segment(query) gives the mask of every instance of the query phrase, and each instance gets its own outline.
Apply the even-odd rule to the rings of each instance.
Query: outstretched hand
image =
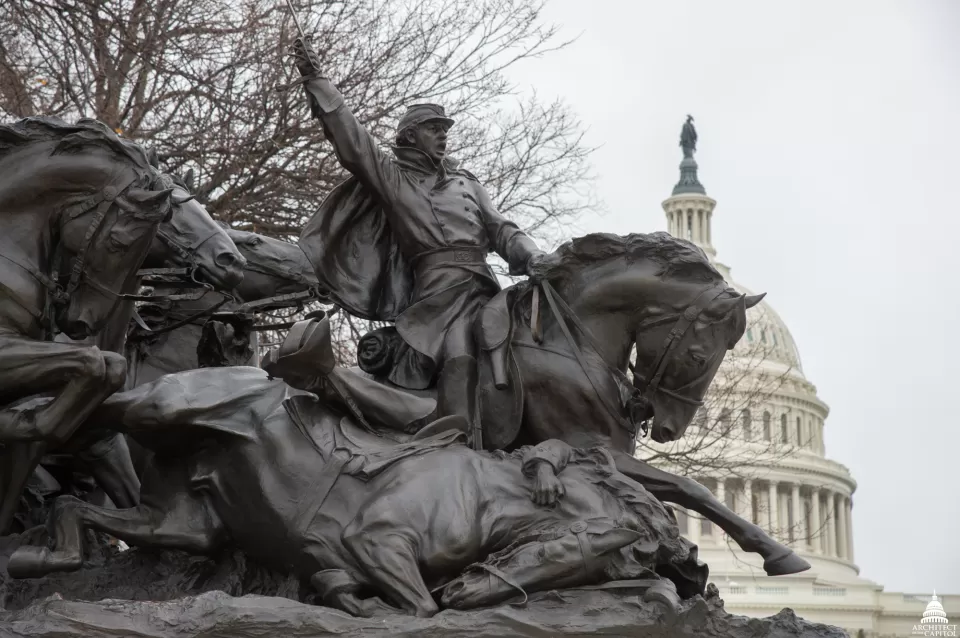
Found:
[[[553,467],[550,463],[542,461],[538,463],[533,493],[531,498],[538,505],[553,507],[565,494],[565,488],[557,476]]]
[[[293,52],[298,70],[302,76],[307,76],[319,74],[321,69],[321,63],[319,58],[310,45],[302,38],[298,37],[294,42],[293,48]]]

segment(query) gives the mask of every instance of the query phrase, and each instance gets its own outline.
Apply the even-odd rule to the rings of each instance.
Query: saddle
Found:
[[[292,327],[280,348],[271,351],[264,357],[261,367],[270,374],[283,379],[292,385],[311,392],[318,392],[317,379],[322,378],[330,382],[361,425],[369,429],[367,417],[379,422],[385,418],[390,425],[404,432],[426,423],[436,406],[436,389],[415,392],[394,387],[361,370],[337,368],[332,348],[329,316],[320,310]],[[524,287],[513,286],[500,292],[480,310],[475,325],[475,336],[481,352],[478,357],[479,379],[477,401],[483,433],[484,447],[490,450],[502,449],[513,443],[519,432],[523,414],[524,398],[521,374],[510,344],[514,329],[514,305]],[[385,340],[401,339],[391,326],[378,331]]]

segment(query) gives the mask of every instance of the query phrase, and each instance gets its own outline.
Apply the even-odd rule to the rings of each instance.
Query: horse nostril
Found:
[[[231,252],[224,252],[217,255],[215,262],[219,267],[226,268],[235,267],[242,268],[245,264],[243,257]]]

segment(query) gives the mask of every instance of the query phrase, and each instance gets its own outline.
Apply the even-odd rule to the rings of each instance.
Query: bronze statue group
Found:
[[[192,178],[164,174],[153,156],[96,121],[36,117],[0,127],[0,534],[22,526],[21,494],[30,480],[52,480],[48,467],[77,457],[112,503],[105,506],[63,494],[50,506],[48,544],[20,546],[7,563],[10,576],[23,579],[82,568],[86,528],[101,531],[132,545],[208,553],[229,544],[310,584],[324,604],[361,616],[399,612],[429,617],[443,608],[467,609],[497,604],[541,590],[606,584],[637,589],[670,607],[705,590],[707,571],[664,502],[676,503],[713,521],[745,550],[761,554],[767,574],[791,574],[810,567],[803,559],[730,510],[695,481],[656,469],[632,455],[636,438],[646,432],[658,443],[683,437],[724,357],[746,331],[746,310],[760,300],[733,291],[696,246],[666,234],[588,234],[546,254],[515,224],[498,213],[480,181],[445,154],[453,120],[436,104],[415,104],[401,117],[394,146],[386,152],[355,118],[307,45],[297,41],[297,63],[310,108],[351,177],[332,192],[304,228],[298,245],[224,228],[192,196]],[[249,339],[254,312],[319,299],[345,313],[389,324],[361,339],[355,369],[335,365],[329,314],[319,313],[291,326],[285,342],[256,367]],[[527,280],[502,290],[485,259],[494,251]],[[683,129],[684,155],[692,157],[697,137],[690,118]]]

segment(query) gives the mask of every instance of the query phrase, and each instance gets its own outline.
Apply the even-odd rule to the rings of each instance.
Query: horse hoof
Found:
[[[13,553],[7,564],[7,572],[14,579],[37,578],[44,576],[48,571],[44,569],[50,558],[50,552],[46,547],[28,546],[22,546]]]
[[[805,560],[789,549],[787,553],[775,558],[770,558],[765,561],[763,566],[767,575],[772,576],[786,575],[798,573],[810,569],[811,565]]]
[[[60,552],[51,552],[47,547],[29,546],[22,546],[15,551],[7,563],[7,572],[13,578],[38,578],[57,571],[75,571],[82,567],[82,558],[78,556],[73,556]]]

